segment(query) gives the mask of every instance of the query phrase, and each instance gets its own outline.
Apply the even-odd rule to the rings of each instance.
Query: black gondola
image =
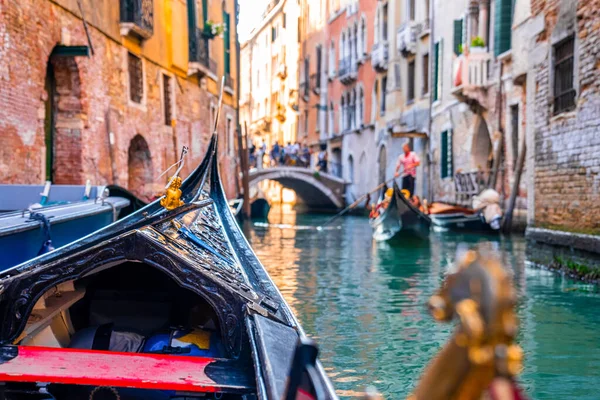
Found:
[[[370,224],[373,229],[373,238],[377,241],[386,241],[391,239],[403,232],[409,234],[416,234],[419,236],[426,235],[429,231],[431,223],[430,218],[419,210],[405,198],[397,184],[394,181],[393,190],[393,194],[386,208],[376,217],[370,219]]]
[[[477,211],[457,206],[451,206],[444,211],[435,212],[430,212],[429,216],[431,220],[434,231],[454,231],[498,233],[500,226],[499,220],[494,220],[491,224],[487,223],[481,211]],[[438,204],[434,203],[432,206],[433,211]],[[449,206],[445,204],[440,205]]]
[[[219,177],[216,156],[217,141],[214,135],[203,163],[181,184],[177,208],[169,210],[157,200],[123,219],[82,239],[0,273],[0,380],[4,393],[19,399],[60,399],[103,398],[138,399],[206,398],[241,399],[336,399],[336,395],[319,362],[316,348],[305,335],[296,318],[242,234],[226,200]]]

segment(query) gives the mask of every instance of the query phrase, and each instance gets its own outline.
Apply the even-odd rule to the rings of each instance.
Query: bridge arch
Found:
[[[326,208],[330,207],[343,208],[345,203],[344,200],[344,192],[346,183],[344,180],[329,174],[319,173],[306,168],[294,167],[275,167],[271,168],[250,171],[249,178],[250,186],[255,185],[264,180],[272,180],[278,182],[285,187],[294,190],[298,196],[305,202],[307,206],[318,208]]]

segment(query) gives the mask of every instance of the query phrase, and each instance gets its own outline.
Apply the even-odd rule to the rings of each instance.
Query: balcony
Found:
[[[345,85],[351,84],[353,82],[357,80],[357,74],[356,63],[348,59],[343,59],[339,61],[338,73],[338,77],[341,83]]]
[[[430,34],[430,20],[431,19],[427,18],[426,19],[420,22],[415,25],[415,33],[417,37],[421,38]]]
[[[479,108],[488,109],[487,91],[489,82],[488,80],[490,64],[493,56],[488,52],[486,48],[471,48],[467,54],[462,54],[454,60],[453,71],[453,85],[452,94],[458,98],[459,100],[468,104],[472,107]]]
[[[371,60],[374,69],[378,71],[385,71],[388,69],[389,55],[389,45],[387,41],[381,42],[373,45]]]
[[[122,36],[129,36],[139,40],[144,40],[150,38],[153,33],[153,0],[120,0],[120,32]]]
[[[188,69],[189,67],[188,75],[194,75],[198,73],[199,77],[210,76],[216,79],[216,74],[217,66],[215,61],[210,58],[209,45],[209,39],[204,37],[201,30],[197,29],[194,35],[190,35],[189,46],[189,62]]]
[[[416,50],[416,43],[417,39],[416,28],[416,24],[413,22],[407,22],[398,29],[396,39],[398,52],[402,54],[405,58],[410,54],[414,54]]]
[[[321,86],[321,74],[319,73],[314,73],[310,75],[310,86],[312,90],[315,95],[319,95],[320,94]]]

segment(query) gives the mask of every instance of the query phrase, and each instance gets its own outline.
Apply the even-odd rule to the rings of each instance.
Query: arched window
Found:
[[[359,46],[358,42],[359,42],[358,28],[358,24],[355,22],[353,30],[353,35],[354,39],[353,44],[353,54],[354,62],[358,61],[361,57],[360,53],[359,52]]]
[[[358,110],[357,115],[357,123],[358,127],[361,127],[363,123],[364,117],[364,92],[362,87],[360,87],[359,90]]]
[[[356,88],[353,88],[352,92],[351,103],[351,127],[352,129],[356,129],[358,125],[357,122],[357,97]]]
[[[343,65],[345,57],[345,44],[346,40],[345,33],[342,33],[340,40],[339,57],[339,69],[340,71],[343,67]]]

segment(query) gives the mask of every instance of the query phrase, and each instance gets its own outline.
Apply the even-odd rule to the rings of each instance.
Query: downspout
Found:
[[[435,21],[435,16],[433,0],[430,0],[429,16],[430,20],[430,35],[429,63],[428,68],[429,72],[428,76],[429,96],[428,134],[427,139],[427,173],[428,177],[427,194],[427,199],[430,204],[433,202],[434,194],[433,162],[432,145],[432,126],[433,100],[433,68],[435,45],[434,33]]]

